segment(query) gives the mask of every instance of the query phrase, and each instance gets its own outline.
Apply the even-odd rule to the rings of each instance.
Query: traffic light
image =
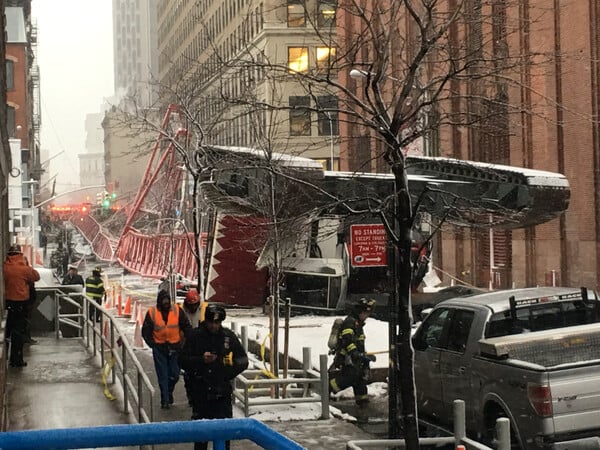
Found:
[[[108,192],[104,192],[104,198],[102,202],[102,206],[104,209],[108,209],[110,206],[110,197]]]

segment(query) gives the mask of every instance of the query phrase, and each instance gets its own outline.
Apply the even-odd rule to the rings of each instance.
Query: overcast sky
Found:
[[[34,0],[32,4],[32,16],[37,21],[38,37],[38,63],[40,71],[42,128],[41,133],[41,148],[48,150],[48,158],[65,151],[50,161],[50,177],[58,173],[57,192],[72,189],[69,183],[79,184],[79,163],[77,155],[84,152],[85,138],[85,118],[87,113],[99,113],[104,99],[113,96],[112,0]]]

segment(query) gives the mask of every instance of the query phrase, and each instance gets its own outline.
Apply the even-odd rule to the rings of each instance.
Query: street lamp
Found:
[[[331,115],[332,114],[328,111],[323,111],[323,112],[327,117],[329,122],[330,132],[330,170],[335,170],[334,167],[334,149],[333,128],[333,123]]]

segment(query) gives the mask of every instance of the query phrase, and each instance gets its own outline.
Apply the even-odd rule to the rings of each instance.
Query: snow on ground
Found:
[[[320,355],[328,353],[327,343],[332,325],[335,319],[342,316],[327,316],[304,315],[290,317],[289,340],[289,356],[302,362],[303,347],[311,348],[311,364],[318,371]],[[269,317],[262,312],[262,308],[241,308],[229,307],[224,325],[235,329],[239,335],[243,327],[247,328],[247,338],[269,348]],[[300,404],[275,405],[261,408],[251,408],[250,413],[251,417],[264,421],[314,420],[321,416],[321,403],[304,403]],[[148,307],[154,304],[155,296],[158,289],[158,281],[145,279],[135,275],[117,276],[108,269],[111,283],[121,283],[124,287],[124,296],[129,295],[140,300],[143,305],[142,313],[144,317]],[[388,357],[388,323],[371,318],[365,322],[366,351],[376,353],[378,359],[371,364],[371,368],[385,368],[389,366]],[[136,321],[124,318],[118,321],[120,328],[135,346]],[[387,383],[380,382],[368,384],[369,396],[376,397],[387,394]],[[284,343],[284,318],[279,319],[279,351],[283,353]],[[268,362],[262,361],[259,355],[251,355],[251,362],[258,368],[269,368]],[[346,420],[356,420],[331,405],[330,410],[333,416]],[[348,388],[335,396],[339,399],[353,399],[352,389]],[[145,345],[137,350],[150,354],[151,350]],[[234,415],[241,418],[244,413],[236,408]],[[332,362],[333,356],[328,354],[328,366]]]

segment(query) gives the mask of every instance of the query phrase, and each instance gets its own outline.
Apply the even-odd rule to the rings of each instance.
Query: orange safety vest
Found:
[[[166,325],[162,315],[159,311],[158,315],[156,306],[149,308],[150,317],[153,323],[153,338],[155,343],[160,344],[167,342],[173,344],[180,342],[179,313],[180,308],[176,305],[171,307],[169,312]]]

